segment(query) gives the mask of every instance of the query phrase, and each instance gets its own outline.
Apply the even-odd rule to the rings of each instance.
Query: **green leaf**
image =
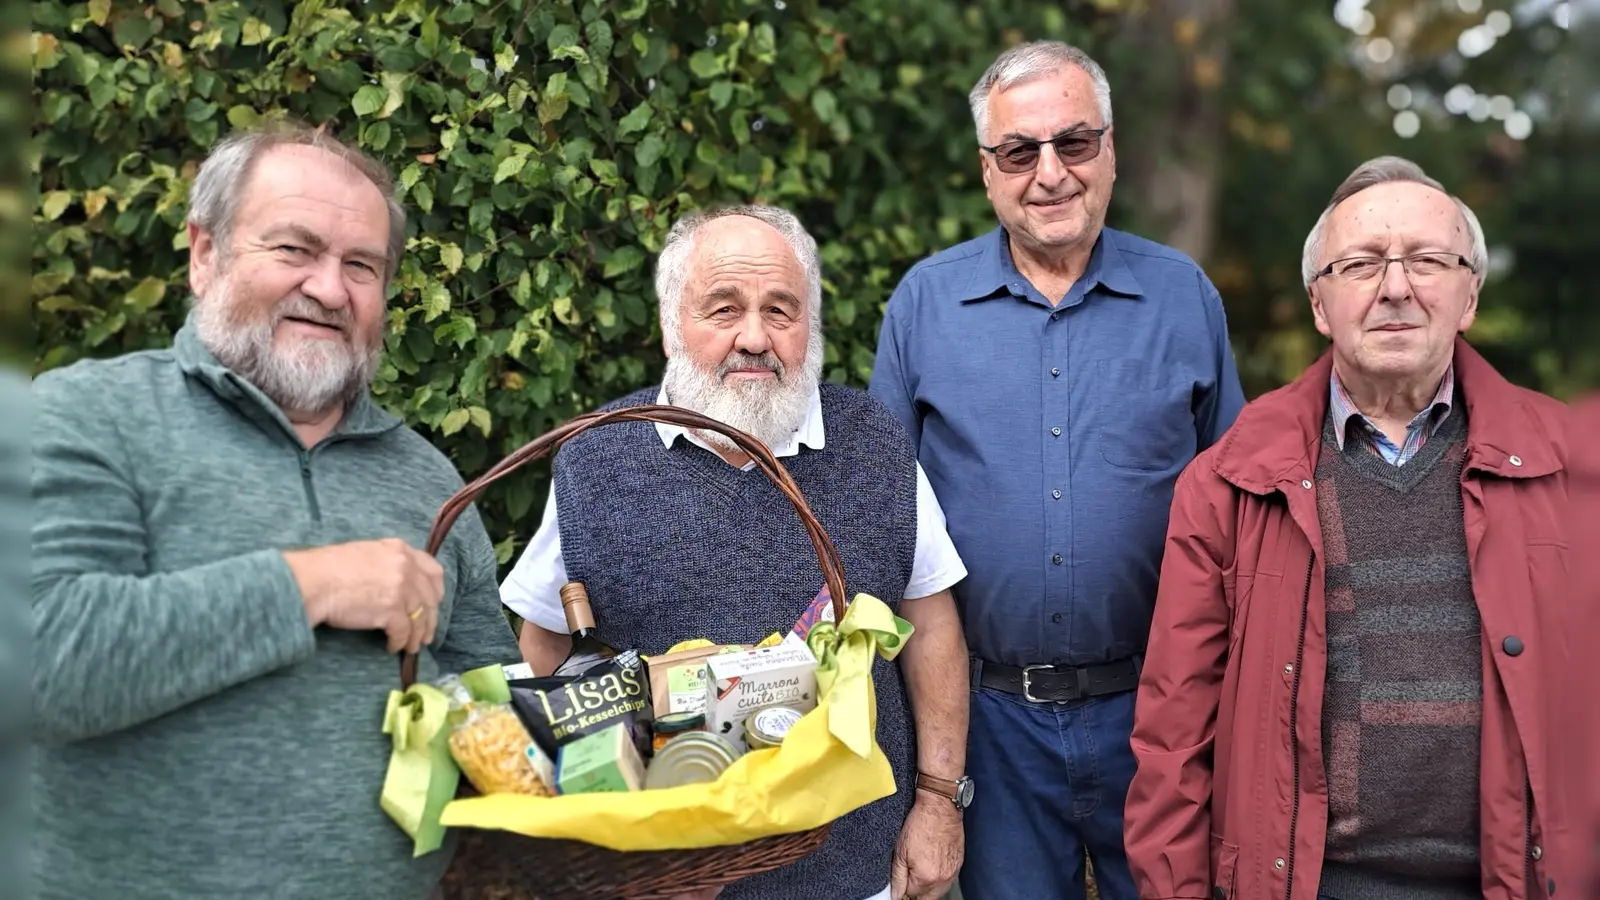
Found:
[[[494,55],[495,67],[502,72],[509,72],[514,68],[515,59],[517,55],[514,47],[508,44],[501,47]]]
[[[66,191],[52,191],[45,194],[42,199],[41,210],[44,220],[48,222],[56,220],[64,213],[71,201],[71,194]]]
[[[560,60],[565,59],[570,59],[575,60],[581,63],[586,63],[590,62],[590,58],[588,54],[582,47],[575,45],[565,45],[555,49],[552,54],[552,59]]]
[[[380,152],[386,149],[391,139],[391,127],[388,122],[380,120],[369,124],[365,130],[363,140],[371,148]]]
[[[254,17],[248,17],[241,28],[241,46],[254,46],[265,42],[271,36],[272,28]]]
[[[380,80],[386,92],[385,101],[378,114],[378,118],[387,118],[403,104],[405,95],[405,85],[409,76],[403,73],[385,72],[380,75]]]
[[[492,224],[494,212],[494,205],[491,199],[486,198],[474,202],[468,212],[468,220],[469,226],[474,232],[486,233]]]
[[[437,55],[440,45],[440,30],[436,16],[431,13],[423,21],[420,32],[419,49],[427,56],[431,58]]]
[[[709,79],[724,72],[724,64],[722,59],[710,50],[703,49],[695,52],[689,60],[690,69],[696,76],[702,79]]]
[[[446,243],[440,247],[439,253],[441,262],[452,275],[458,273],[464,261],[464,254],[460,247],[453,243]]]
[[[399,177],[398,182],[403,190],[409,191],[419,180],[422,174],[422,167],[420,163],[412,162],[403,169]]]
[[[378,113],[383,107],[388,97],[387,90],[376,85],[364,85],[356,93],[352,101],[352,108],[359,117],[368,117]]]
[[[512,288],[511,293],[514,302],[520,307],[526,308],[532,294],[531,280],[528,272],[524,270],[520,275]]]
[[[653,166],[664,155],[666,148],[665,142],[659,135],[649,134],[635,147],[635,159],[640,168],[647,168]]]
[[[160,304],[167,290],[167,284],[164,279],[153,276],[145,278],[131,291],[125,297],[125,302],[129,305],[146,312],[153,309]]]
[[[622,183],[616,162],[612,160],[600,159],[595,159],[590,161],[590,168],[603,183],[610,185],[618,185]]]
[[[470,412],[466,409],[457,408],[446,414],[441,423],[441,431],[444,436],[449,436],[458,432],[470,422]]]
[[[111,6],[111,0],[89,0],[87,7],[89,18],[95,25],[103,27],[107,22]]]
[[[613,278],[637,268],[644,262],[645,257],[643,251],[632,245],[625,245],[613,251],[607,259],[603,268],[603,278]]]
[[[580,319],[574,307],[571,296],[556,297],[552,302],[552,312],[556,319],[562,323],[571,326],[579,325]]]
[[[811,94],[811,105],[820,120],[825,124],[833,122],[837,112],[837,101],[833,93],[826,88],[819,88]]]
[[[159,19],[148,18],[143,15],[129,15],[119,19],[113,28],[113,38],[118,47],[131,48],[136,52],[143,48],[147,41],[161,29],[162,23]]]
[[[41,71],[51,69],[58,65],[62,58],[59,48],[59,40],[53,35],[36,31],[31,34],[31,41],[34,68]]]
[[[451,306],[451,296],[449,290],[442,284],[438,282],[430,282],[423,292],[422,299],[425,316],[423,321],[431,321],[449,310]]]
[[[495,543],[494,547],[497,564],[502,566],[510,563],[515,554],[516,546],[516,538],[514,534],[508,534],[505,538]]]
[[[512,82],[507,94],[507,108],[512,112],[519,112],[525,104],[531,93],[526,84],[520,80]]]
[[[667,41],[659,35],[650,40],[650,46],[648,52],[644,53],[638,65],[639,74],[647,78],[656,76],[670,59],[670,53]]]
[[[611,56],[615,42],[614,34],[610,25],[603,19],[597,19],[587,25],[585,29],[588,41],[588,45],[594,57],[602,63]]]
[[[437,346],[443,346],[453,343],[459,349],[464,347],[476,337],[477,333],[476,322],[472,319],[465,316],[456,315],[436,328],[434,332],[434,341]]]
[[[485,437],[490,437],[492,420],[489,411],[481,406],[471,406],[467,410],[472,423],[477,426]]]
[[[514,155],[504,159],[497,165],[493,179],[494,184],[498,184],[519,174],[527,162],[526,156]]]
[[[231,125],[242,130],[255,128],[261,117],[253,108],[245,105],[235,105],[228,110],[227,117]]]
[[[576,45],[581,41],[576,27],[571,24],[563,23],[555,26],[550,32],[547,39],[547,48],[553,54],[560,48],[564,46]]]
[[[417,204],[424,212],[432,212],[434,196],[431,186],[426,182],[418,182],[410,193]]]
[[[720,80],[712,84],[709,94],[714,109],[720,110],[726,107],[732,98],[733,90],[732,82],[725,80]]]
[[[623,137],[644,129],[649,123],[653,115],[653,110],[648,102],[641,102],[618,122],[617,135]]]
[[[541,124],[547,124],[561,118],[569,108],[570,100],[568,93],[568,79],[566,73],[558,72],[551,76],[537,105],[537,115]]]

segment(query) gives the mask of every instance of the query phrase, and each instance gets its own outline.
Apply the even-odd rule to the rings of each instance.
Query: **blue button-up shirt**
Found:
[[[904,423],[947,518],[947,528],[970,575],[954,589],[973,654],[1001,664],[1097,664],[1141,654],[1146,645],[1174,482],[1185,465],[1229,428],[1244,403],[1218,292],[1192,260],[1167,247],[1105,228],[1084,274],[1055,307],[1015,269],[1003,228],[933,256],[912,267],[889,300],[869,390]]]

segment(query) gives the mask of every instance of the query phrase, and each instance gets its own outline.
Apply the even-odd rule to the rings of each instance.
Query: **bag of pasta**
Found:
[[[461,771],[480,794],[510,793],[540,796],[553,796],[553,767],[550,760],[535,743],[511,705],[507,703],[474,703],[469,706],[466,719],[454,729],[449,740],[450,752]]]

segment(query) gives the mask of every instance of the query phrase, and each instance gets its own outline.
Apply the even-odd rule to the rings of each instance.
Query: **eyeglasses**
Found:
[[[1473,265],[1460,254],[1431,252],[1393,258],[1374,256],[1351,257],[1332,262],[1314,275],[1313,280],[1329,275],[1344,282],[1357,283],[1369,282],[1384,275],[1390,263],[1400,262],[1407,276],[1415,283],[1425,283],[1443,276],[1456,269],[1463,268],[1475,272]]]
[[[1087,162],[1097,157],[1102,148],[1102,137],[1109,128],[1103,128],[1063,133],[1045,141],[1025,140],[1010,141],[991,147],[979,145],[981,149],[994,154],[996,167],[1003,173],[1013,174],[1031,171],[1036,167],[1040,157],[1041,145],[1047,143],[1052,145],[1060,162],[1065,165],[1074,165]]]

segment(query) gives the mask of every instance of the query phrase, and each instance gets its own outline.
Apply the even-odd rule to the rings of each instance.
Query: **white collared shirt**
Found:
[[[502,602],[523,619],[549,631],[566,634],[567,629],[559,592],[569,579],[561,550],[558,507],[552,484],[540,526],[500,588]],[[919,463],[917,467],[917,535],[912,572],[904,593],[904,599],[919,599],[950,588],[968,574],[947,533],[943,511]],[[808,413],[789,441],[771,448],[777,458],[798,456],[801,447],[822,451],[826,442],[819,389],[813,391]],[[680,436],[707,452],[714,452],[703,440],[679,426],[655,422],[655,428],[664,446],[671,447]],[[667,404],[664,390],[658,394],[657,403]],[[753,460],[742,467],[747,471],[757,466]]]

